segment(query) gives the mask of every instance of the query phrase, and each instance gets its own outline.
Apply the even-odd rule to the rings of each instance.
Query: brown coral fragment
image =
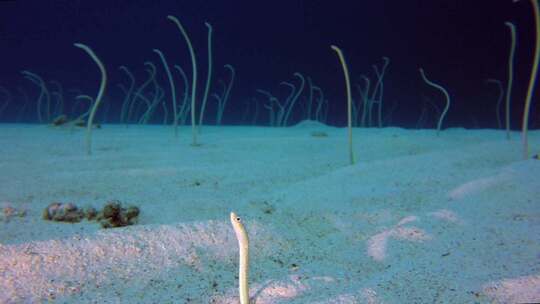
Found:
[[[140,213],[140,209],[135,206],[128,206],[127,208],[123,208],[120,201],[115,200],[107,203],[104,207],[102,211],[98,214],[97,219],[102,227],[103,228],[111,228],[122,227],[135,224],[138,220],[138,216]]]
[[[84,217],[84,212],[77,207],[77,206],[72,203],[65,203],[53,202],[47,206],[43,212],[43,219],[48,220],[62,222],[66,222],[73,223],[80,222]]]

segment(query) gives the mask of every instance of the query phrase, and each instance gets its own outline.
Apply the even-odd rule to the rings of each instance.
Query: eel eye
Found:
[[[241,220],[240,217],[237,217],[236,220],[238,222],[242,221]]]

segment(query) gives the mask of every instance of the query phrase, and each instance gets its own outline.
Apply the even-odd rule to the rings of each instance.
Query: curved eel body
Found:
[[[249,292],[248,281],[249,259],[249,242],[247,233],[241,220],[234,212],[230,212],[230,219],[238,241],[239,249],[239,284],[240,304],[249,304]]]

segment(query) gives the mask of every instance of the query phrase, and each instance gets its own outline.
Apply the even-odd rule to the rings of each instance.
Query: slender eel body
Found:
[[[240,218],[234,212],[230,212],[230,219],[238,241],[239,247],[239,284],[240,304],[249,304],[249,292],[248,281],[249,259],[249,242],[247,233]]]

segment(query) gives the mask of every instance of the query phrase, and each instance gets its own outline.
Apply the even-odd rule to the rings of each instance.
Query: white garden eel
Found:
[[[241,220],[234,212],[230,212],[230,219],[238,241],[239,247],[239,284],[240,304],[249,304],[249,289],[248,285],[249,249],[249,242],[247,233]]]

